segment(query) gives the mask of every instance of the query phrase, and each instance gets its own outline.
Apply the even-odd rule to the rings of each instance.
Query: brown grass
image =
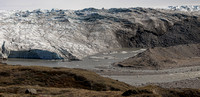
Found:
[[[44,67],[38,66],[20,66],[4,65],[0,65],[0,86],[17,85],[32,85],[30,86],[37,85],[43,87],[48,87],[67,88],[76,88],[92,90],[104,91],[109,90],[118,90],[116,91],[122,90],[126,90],[131,88],[133,87],[129,85],[121,82],[102,77],[93,72],[88,71],[80,69],[57,68]]]
[[[120,95],[124,92],[118,91],[97,91],[81,89],[69,88],[51,88],[35,86],[8,86],[6,87],[0,87],[0,95],[2,95],[4,97],[117,97],[122,96]],[[36,89],[38,94],[36,95],[25,94],[25,92],[24,92],[27,88],[31,88]]]
[[[128,90],[124,92],[120,91],[98,91],[82,89],[70,88],[59,88],[34,86],[19,86],[14,85],[10,86],[0,87],[0,97],[200,97],[200,90],[194,89],[166,89],[155,86],[150,86],[135,88]],[[35,89],[37,90],[37,94],[35,95],[27,94],[26,95],[24,91],[27,89]]]
[[[36,66],[21,66],[5,65],[1,64],[0,67],[0,97],[120,97],[124,96],[135,97],[200,97],[200,90],[194,89],[166,89],[155,86],[138,87],[134,87],[126,84],[122,82],[120,82],[107,78],[102,77],[93,72],[87,71],[88,70],[77,69],[59,68],[55,68]],[[27,94],[24,92],[28,89],[34,89],[38,92],[37,93],[36,95],[31,94]]]
[[[132,89],[134,90],[129,90],[123,93],[122,96],[141,97],[200,97],[200,90],[198,89],[167,89],[156,86],[151,86],[152,85],[144,87],[143,87]]]

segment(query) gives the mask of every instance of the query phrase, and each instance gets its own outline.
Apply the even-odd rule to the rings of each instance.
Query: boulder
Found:
[[[33,88],[29,89],[26,89],[25,93],[27,94],[36,95],[37,94],[37,90],[35,89],[31,89]]]

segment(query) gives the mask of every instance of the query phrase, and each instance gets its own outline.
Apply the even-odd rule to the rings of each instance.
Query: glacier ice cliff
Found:
[[[49,11],[47,10],[35,10],[30,12],[28,11],[2,11],[0,14],[0,33],[1,37],[0,41],[2,46],[3,41],[6,41],[7,47],[11,52],[10,57],[28,58],[55,59],[66,59],[73,60],[80,59],[88,55],[96,53],[107,49],[111,49],[119,46],[118,42],[116,41],[114,33],[112,33],[112,29],[110,29],[110,24],[106,25],[99,22],[85,22],[82,20],[89,21],[90,17],[96,16],[92,13],[87,13],[88,16],[83,16],[81,17],[77,15],[75,11],[59,10],[55,10],[53,9]],[[43,52],[40,55],[39,52]],[[46,57],[50,55],[52,57]]]
[[[110,49],[116,48],[131,47],[146,47],[165,46],[169,46],[179,44],[194,43],[200,41],[200,22],[199,13],[192,13],[177,11],[160,9],[142,8],[119,8],[103,9],[88,8],[81,10],[62,10],[58,9],[46,10],[20,11],[8,11],[0,10],[0,45],[2,46],[5,40],[6,49],[10,52],[8,57],[13,58],[26,58],[49,59],[54,59],[77,60],[81,59],[86,56]]]

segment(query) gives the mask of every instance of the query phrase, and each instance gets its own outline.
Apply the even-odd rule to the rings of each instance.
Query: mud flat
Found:
[[[179,81],[189,79],[194,79],[198,77],[200,77],[200,71],[179,71],[178,69],[174,69],[166,72],[160,71],[150,71],[146,70],[140,71],[130,71],[125,74],[122,73],[122,75],[118,75],[113,73],[114,74],[104,74],[105,77],[107,77],[118,80],[124,82],[125,82],[131,85],[138,86],[142,86],[147,85],[151,83],[159,83],[155,85],[157,85],[161,86],[162,85],[163,87],[166,85],[162,84],[159,84],[160,83],[168,83],[176,81],[178,82]],[[188,88],[200,88],[200,86],[195,87],[191,86],[192,87],[188,86]],[[184,85],[180,85],[181,88],[185,88],[185,86]],[[192,67],[195,68],[197,67]],[[186,83],[181,83],[184,84]],[[186,69],[185,67],[184,69]]]
[[[100,74],[110,78],[125,82],[132,85],[137,86],[150,84],[154,83],[157,85],[164,87],[168,87],[189,88],[200,88],[199,84],[200,70],[199,66],[200,64],[200,44],[188,44],[184,45],[180,45],[167,47],[160,47],[150,48],[143,52],[138,54],[138,55],[132,57],[124,60],[124,61],[114,63],[113,66],[115,66],[117,70],[101,72],[99,72]],[[191,83],[191,82],[195,82],[196,83]]]

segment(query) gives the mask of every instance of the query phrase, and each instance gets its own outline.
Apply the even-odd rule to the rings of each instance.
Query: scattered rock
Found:
[[[36,95],[37,94],[37,90],[35,89],[26,89],[25,93],[27,94]]]

